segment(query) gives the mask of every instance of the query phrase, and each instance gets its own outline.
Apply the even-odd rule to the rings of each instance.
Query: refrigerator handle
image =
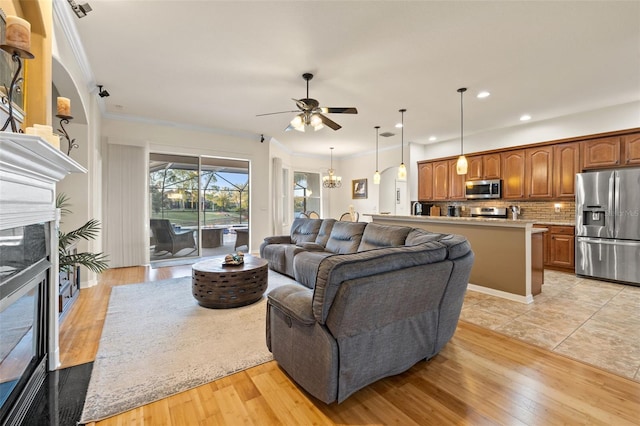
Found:
[[[609,217],[608,218],[607,228],[609,229],[609,235],[613,236],[613,238],[617,238],[616,214],[618,210],[619,206],[619,178],[617,173],[613,172],[611,177],[609,180],[609,194],[608,211],[607,213]]]

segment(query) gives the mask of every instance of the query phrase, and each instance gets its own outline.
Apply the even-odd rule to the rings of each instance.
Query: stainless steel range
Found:
[[[507,208],[489,207],[471,207],[470,212],[471,217],[493,218],[498,219],[507,219]]]

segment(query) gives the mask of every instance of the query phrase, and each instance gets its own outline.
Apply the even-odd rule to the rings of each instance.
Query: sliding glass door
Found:
[[[164,154],[150,154],[149,177],[150,228],[150,259],[154,261],[179,258],[225,254],[248,244],[248,238],[245,244],[238,246],[238,235],[243,241],[245,229],[248,236],[249,188],[249,161],[204,157],[198,157]]]

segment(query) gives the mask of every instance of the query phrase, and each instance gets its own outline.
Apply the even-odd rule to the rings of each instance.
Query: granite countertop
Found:
[[[537,220],[533,223],[541,225],[564,226],[575,226],[575,222],[573,221],[563,221],[543,220]]]
[[[499,218],[474,217],[464,216],[460,217],[442,216],[399,215],[377,213],[364,213],[365,216],[378,217],[382,219],[389,218],[401,220],[422,221],[449,221],[454,222],[458,221],[463,222],[502,224],[523,225],[529,224],[557,226],[575,226],[574,221],[558,221],[550,220],[528,219],[518,219],[514,220],[509,218],[505,219]]]
[[[495,218],[467,217],[433,216],[400,215],[369,213],[365,213],[366,216],[370,216],[374,219],[385,220],[391,220],[411,222],[439,222],[464,225],[484,225],[506,227],[531,228],[533,224],[538,222],[531,220],[518,220]]]

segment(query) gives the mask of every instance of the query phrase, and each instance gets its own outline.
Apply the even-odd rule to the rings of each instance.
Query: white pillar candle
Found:
[[[59,135],[55,134],[53,134],[49,137],[48,141],[52,146],[59,150],[60,148],[60,139]]]
[[[31,26],[29,22],[19,17],[10,15],[6,17],[6,35],[4,44],[29,52],[31,45],[30,47]]]
[[[62,97],[58,97],[57,100],[57,115],[66,116],[71,116],[70,109],[70,99],[68,98]]]

